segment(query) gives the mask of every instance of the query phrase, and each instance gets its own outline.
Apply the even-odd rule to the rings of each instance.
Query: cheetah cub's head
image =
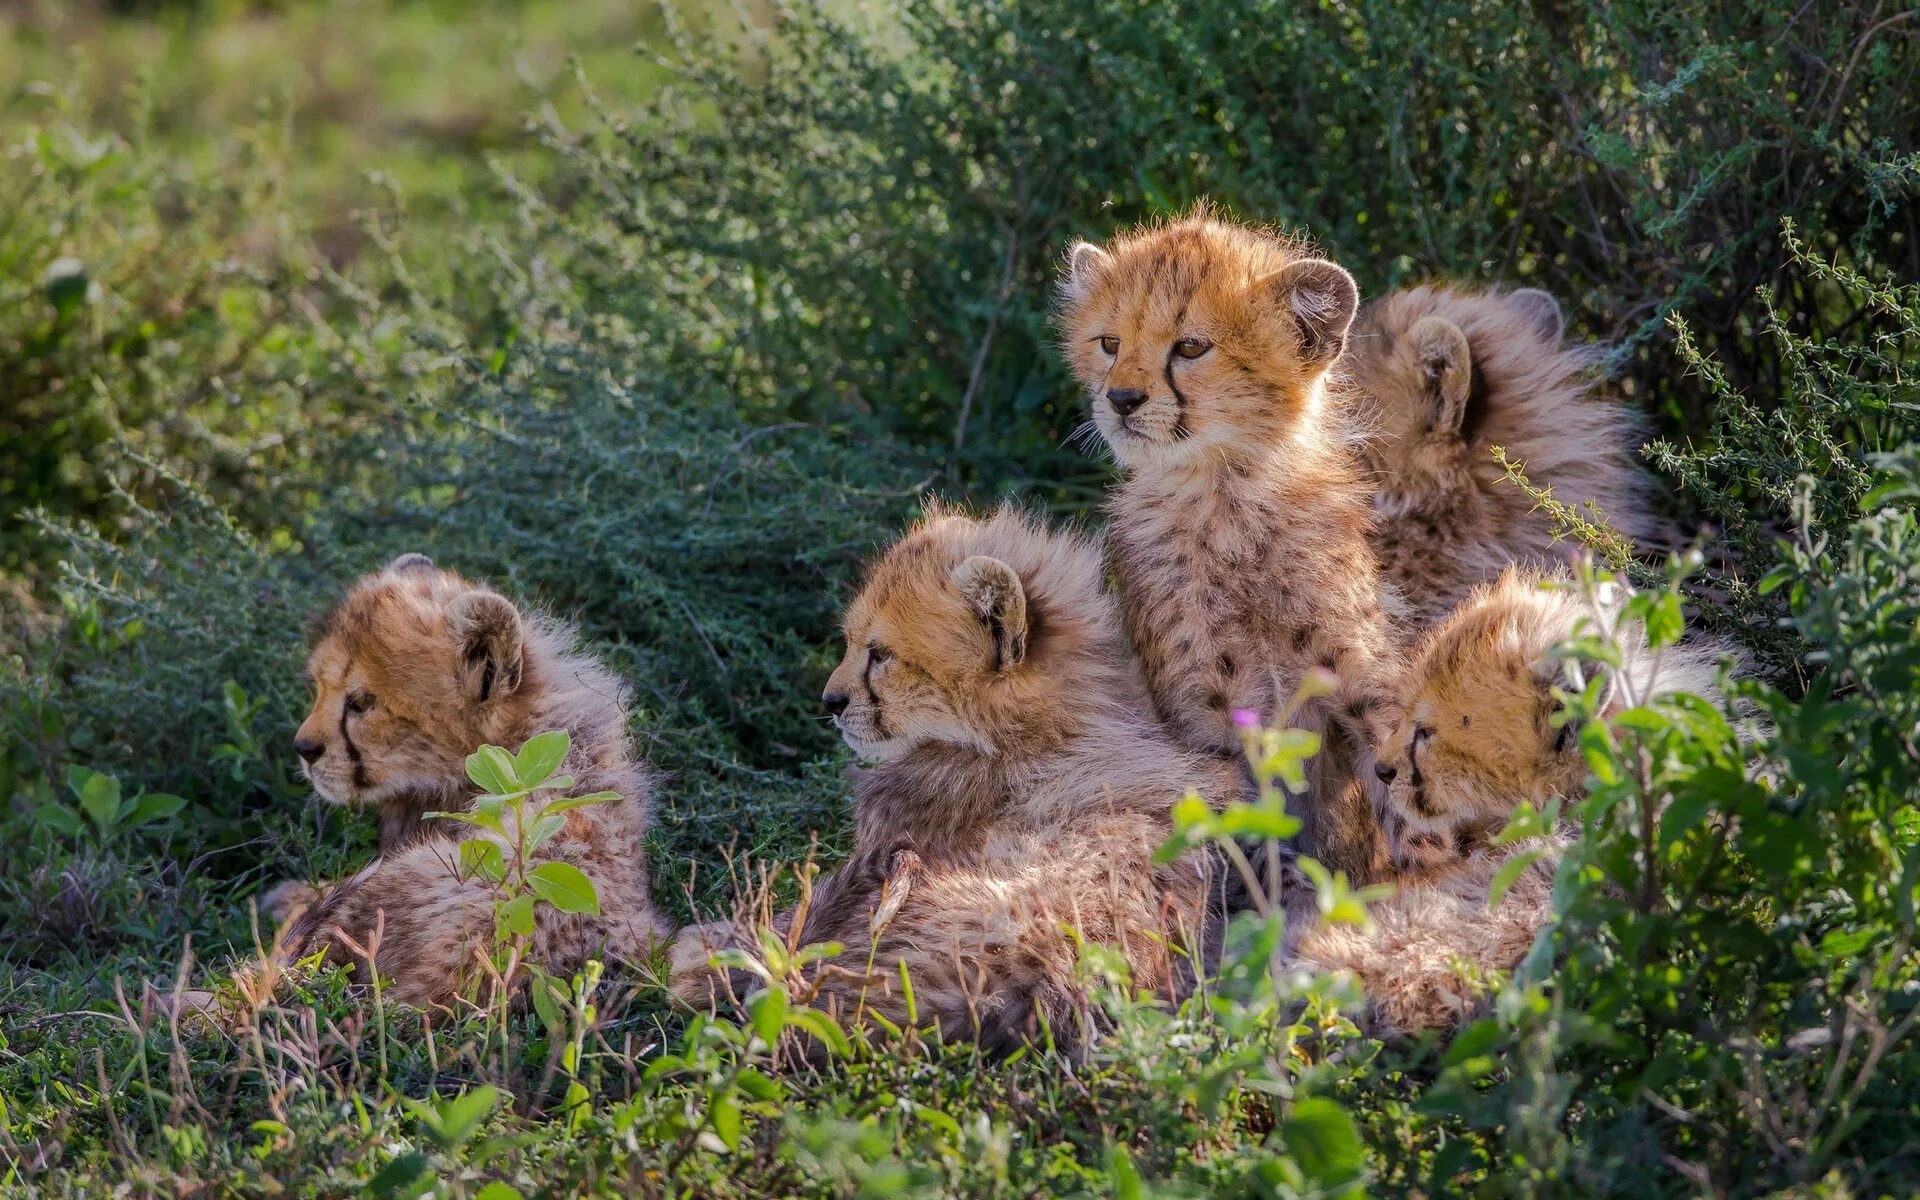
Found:
[[[1007,507],[984,519],[937,509],[880,557],[842,619],[847,651],[827,682],[822,699],[850,747],[869,760],[892,762],[928,744],[960,745],[991,756],[1060,735],[1076,706],[1108,690],[1109,663],[1120,661],[1120,629],[1109,598],[1101,590],[1103,563],[1098,549],[1081,535],[1049,532],[1027,516]],[[1069,681],[1082,695],[1064,695]]]
[[[1374,468],[1400,490],[1446,492],[1460,485],[1459,475],[1468,465],[1489,460],[1486,440],[1488,418],[1514,395],[1540,388],[1542,365],[1562,358],[1573,368],[1586,360],[1564,348],[1564,321],[1557,300],[1540,289],[1476,293],[1438,286],[1421,286],[1394,293],[1365,307],[1353,327],[1353,349],[1344,367],[1363,399],[1368,437],[1364,452]]]
[[[1177,221],[1123,233],[1104,248],[1080,241],[1069,250],[1059,291],[1058,317],[1067,359],[1090,394],[1094,425],[1122,465],[1131,468],[1178,463],[1210,447],[1228,444],[1274,444],[1290,438],[1322,436],[1314,412],[1321,402],[1321,379],[1343,350],[1358,303],[1357,284],[1342,267],[1310,255],[1302,244],[1269,231],[1220,221],[1203,209]]]
[[[1407,678],[1405,714],[1382,748],[1376,771],[1388,786],[1390,802],[1414,830],[1449,836],[1462,847],[1480,842],[1503,825],[1522,801],[1542,806],[1551,795],[1573,796],[1587,775],[1574,727],[1556,724],[1555,684],[1565,686],[1561,662],[1548,652],[1573,636],[1584,605],[1569,593],[1542,590],[1534,577],[1511,572],[1472,595],[1423,644]]]
[[[464,759],[478,747],[519,726],[533,690],[525,650],[533,629],[514,604],[415,553],[359,581],[319,624],[305,673],[315,698],[312,709],[297,730],[294,744],[315,791],[336,804],[377,804],[406,795],[458,792],[466,787]]]

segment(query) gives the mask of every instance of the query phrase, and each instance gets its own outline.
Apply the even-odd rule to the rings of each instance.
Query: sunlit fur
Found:
[[[1354,416],[1365,437],[1362,454],[1376,478],[1372,504],[1379,519],[1372,539],[1382,565],[1422,626],[1443,618],[1474,585],[1491,580],[1511,564],[1546,566],[1556,557],[1547,516],[1497,466],[1491,448],[1502,447],[1536,486],[1550,487],[1554,498],[1583,510],[1595,503],[1615,529],[1642,544],[1657,536],[1645,477],[1632,460],[1643,424],[1630,408],[1601,393],[1594,347],[1567,345],[1559,307],[1551,296],[1532,288],[1499,294],[1432,284],[1400,291],[1365,306],[1356,320],[1347,367],[1356,386]]]
[[[1566,686],[1563,661],[1549,656],[1553,648],[1573,638],[1584,619],[1596,633],[1600,619],[1617,623],[1617,600],[1605,600],[1598,614],[1583,596],[1565,587],[1542,588],[1538,574],[1512,570],[1474,592],[1422,645],[1411,667],[1405,716],[1382,750],[1382,762],[1393,771],[1389,800],[1413,828],[1441,833],[1465,848],[1483,842],[1523,801],[1541,807],[1551,795],[1577,797],[1587,775],[1576,736],[1555,727],[1554,685]],[[1625,659],[1620,670],[1604,669],[1608,710],[1618,709],[1630,696],[1643,700],[1680,691],[1708,697],[1716,695],[1716,663],[1723,649],[1704,638],[1654,652],[1646,647],[1643,630],[1630,624],[1615,631]]]
[[[1138,987],[1171,995],[1184,990],[1208,929],[1216,929],[1222,879],[1211,857],[1193,852],[1160,867],[1150,857],[1171,831],[1170,808],[1191,788],[1220,804],[1238,787],[1231,763],[1181,750],[1154,719],[1110,597],[1103,593],[1101,551],[1082,535],[1049,532],[1028,516],[1005,509],[983,519],[938,510],[881,556],[845,616],[847,654],[828,680],[827,693],[850,697],[841,724],[850,745],[878,764],[859,773],[855,789],[856,855],[814,895],[798,942],[840,941],[850,948],[838,962],[858,978],[822,977],[823,1001],[850,1017],[859,1003],[897,1023],[905,1018],[898,966],[910,971],[921,1021],[1001,1049],[1019,1044],[1047,1026],[1059,1045],[1077,1045],[1093,1019],[1074,975],[1077,956],[1068,928],[1123,955]],[[687,930],[676,947],[676,991],[700,1004],[715,981],[704,965],[712,947],[741,935],[724,923]],[[884,882],[907,897],[874,940],[870,928]],[[870,941],[875,948],[871,979],[865,969]]]
[[[413,554],[358,582],[320,623],[308,666],[316,701],[297,736],[325,744],[307,771],[318,792],[336,802],[375,807],[381,816],[380,858],[300,913],[284,942],[290,956],[324,946],[332,957],[353,960],[348,940],[370,947],[379,926],[377,966],[395,981],[394,996],[418,1004],[448,1002],[471,982],[477,955],[492,951],[494,895],[477,879],[459,879],[457,838],[474,834],[469,826],[423,819],[425,812],[468,809],[478,790],[467,777],[464,759],[486,743],[516,749],[537,731],[566,730],[573,744],[560,773],[573,776],[575,794],[613,790],[620,798],[571,811],[563,831],[539,851],[539,858],[571,862],[594,880],[603,916],[569,916],[542,904],[529,952],[533,961],[563,974],[598,952],[636,959],[667,929],[649,901],[643,841],[652,776],[631,750],[624,687],[612,673],[576,648],[573,631]]]
[[[1371,807],[1371,744],[1391,722],[1396,665],[1370,534],[1370,491],[1348,443],[1335,370],[1358,298],[1350,276],[1284,236],[1215,219],[1203,210],[1178,220],[1121,234],[1103,249],[1079,244],[1069,253],[1058,312],[1064,352],[1089,395],[1095,421],[1126,473],[1110,504],[1109,539],[1128,631],[1142,660],[1156,709],[1188,746],[1215,754],[1236,755],[1241,744],[1232,711],[1247,708],[1270,720],[1311,669],[1325,668],[1340,680],[1337,693],[1304,709],[1295,723],[1328,733],[1328,748],[1313,760],[1301,848],[1357,877],[1376,877],[1385,867]],[[1124,418],[1111,399],[1116,388],[1149,397]],[[1186,339],[1207,348],[1195,358],[1180,356]]]
[[[1364,989],[1370,1030],[1379,1036],[1455,1027],[1482,1010],[1500,975],[1518,967],[1541,929],[1552,919],[1552,879],[1563,843],[1554,837],[1543,847],[1533,843],[1520,849],[1545,849],[1547,853],[1523,868],[1497,905],[1489,905],[1492,877],[1513,851],[1484,847],[1456,860],[1445,871],[1424,871],[1405,878],[1395,896],[1371,906],[1371,926],[1322,924],[1308,932],[1295,961],[1323,970],[1353,972]]]

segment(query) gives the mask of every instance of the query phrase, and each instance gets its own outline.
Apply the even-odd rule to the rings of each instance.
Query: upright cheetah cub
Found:
[[[1358,783],[1371,775],[1371,744],[1392,717],[1395,662],[1370,533],[1370,493],[1343,438],[1344,419],[1329,392],[1328,373],[1342,354],[1357,305],[1357,287],[1348,272],[1274,232],[1221,222],[1203,210],[1182,219],[1121,234],[1105,249],[1082,242],[1072,247],[1060,291],[1059,316],[1067,357],[1092,398],[1093,421],[1126,474],[1110,503],[1110,539],[1127,628],[1143,661],[1155,708],[1189,747],[1234,756],[1242,745],[1231,714],[1245,708],[1270,719],[1313,668],[1326,668],[1340,680],[1336,695],[1305,707],[1298,722],[1330,735],[1312,766],[1301,848],[1358,877],[1376,877],[1384,867],[1368,799]]]
[[[1631,409],[1598,393],[1593,352],[1565,344],[1562,314],[1553,297],[1536,289],[1475,293],[1443,286],[1422,286],[1394,293],[1360,310],[1346,367],[1353,381],[1357,425],[1364,431],[1363,456],[1376,479],[1372,502],[1378,519],[1372,539],[1382,566],[1424,628],[1442,619],[1473,589],[1513,565],[1547,566],[1552,559],[1550,523],[1522,490],[1506,481],[1490,450],[1497,445],[1559,500],[1579,507],[1598,506],[1615,529],[1642,543],[1656,535],[1645,476],[1630,457],[1642,423]]]
[[[1102,554],[1083,536],[1050,533],[1018,512],[1003,510],[983,519],[938,511],[882,555],[844,617],[847,651],[822,697],[849,745],[874,764],[859,776],[854,799],[858,841],[854,860],[816,889],[793,945],[840,941],[847,952],[816,975],[814,1000],[851,1019],[863,1009],[899,1025],[908,1019],[899,968],[907,967],[921,1019],[934,1021],[945,1036],[1011,1049],[1048,1028],[1057,1046],[1080,1045],[1092,1017],[1076,978],[1077,936],[1122,954],[1136,987],[1175,996],[1185,992],[1217,926],[1225,877],[1209,854],[1197,851],[1158,867],[1152,855],[1171,833],[1171,807],[1191,788],[1221,804],[1239,787],[1232,764],[1178,748],[1152,716],[1110,597],[1102,591]],[[684,930],[674,953],[676,992],[697,1005],[708,1002],[718,981],[706,963],[718,946],[752,943],[750,931],[723,922]],[[773,922],[788,930],[796,913]]]
[[[494,896],[482,880],[461,876],[458,840],[483,834],[465,825],[425,819],[426,812],[467,809],[479,791],[465,773],[465,759],[486,743],[516,749],[536,732],[565,729],[573,741],[560,773],[572,776],[576,795],[611,790],[621,798],[568,811],[565,826],[535,857],[577,865],[596,885],[601,916],[570,915],[538,907],[528,957],[553,973],[570,972],[595,953],[639,961],[670,929],[650,904],[643,841],[652,775],[632,754],[623,684],[575,646],[573,632],[413,553],[356,583],[322,623],[306,669],[316,698],[293,743],[318,794],[332,802],[377,808],[382,828],[380,857],[355,876],[323,892],[295,918],[281,946],[289,959],[324,949],[333,960],[358,961],[361,948],[376,947],[374,965],[393,981],[392,996],[419,1005],[449,1003],[467,991],[494,940]]]

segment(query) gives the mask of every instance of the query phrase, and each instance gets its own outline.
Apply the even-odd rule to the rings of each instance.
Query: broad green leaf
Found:
[[[782,988],[768,988],[754,993],[746,1003],[750,1019],[750,1025],[755,1035],[768,1047],[776,1046],[788,1012],[788,996]]]
[[[137,798],[131,810],[123,819],[123,823],[130,828],[138,828],[171,817],[185,807],[187,800],[176,795],[160,793],[150,793]]]
[[[570,747],[570,736],[566,731],[554,730],[539,733],[528,739],[514,758],[514,774],[522,788],[536,787],[548,780],[560,766]]]
[[[1273,1138],[1307,1173],[1310,1178],[1325,1186],[1342,1184],[1358,1177],[1365,1167],[1362,1141],[1350,1115],[1339,1103],[1325,1097],[1313,1096],[1296,1102],[1289,1113],[1277,1124]]]
[[[102,835],[111,831],[120,806],[121,786],[117,778],[100,772],[90,772],[78,790],[80,806]],[[69,784],[74,781],[70,773]]]
[[[567,820],[564,815],[544,811],[528,828],[526,843],[528,854],[536,851],[564,829]]]
[[[481,1085],[453,1099],[435,1102],[430,1108],[422,1106],[419,1111],[428,1136],[442,1149],[454,1149],[465,1144],[497,1106],[499,1093],[492,1085]]]
[[[530,936],[534,929],[533,913],[536,897],[531,894],[522,894],[502,903],[497,910],[496,919],[499,930],[507,937]]]
[[[79,814],[66,805],[54,801],[41,805],[34,810],[34,817],[37,822],[64,834],[77,837],[84,832],[85,825]]]
[[[723,1092],[714,1096],[710,1112],[710,1122],[714,1132],[729,1151],[737,1151],[741,1140],[742,1124],[742,1114],[737,1100],[731,1092]]]
[[[466,768],[469,779],[485,792],[494,795],[507,795],[519,790],[513,759],[500,747],[486,745],[466,759]]]
[[[1223,833],[1236,838],[1252,838],[1282,840],[1294,836],[1301,828],[1303,822],[1277,808],[1244,804],[1233,804],[1220,815],[1220,828]]]
[[[395,1200],[414,1197],[423,1193],[434,1182],[430,1172],[431,1162],[424,1153],[410,1150],[396,1156],[378,1171],[368,1182],[368,1191],[380,1200]]]
[[[505,878],[506,870],[502,847],[490,839],[474,838],[460,843],[460,866],[462,875],[471,878],[477,877],[496,884]]]
[[[429,818],[453,821],[488,830],[500,835],[505,836],[504,825],[496,810],[478,806],[474,811],[450,811],[432,810],[423,815]]]
[[[833,1055],[843,1056],[850,1052],[851,1046],[844,1031],[825,1012],[810,1008],[790,1008],[785,1021],[788,1026],[810,1034],[828,1046]]]
[[[740,1070],[735,1082],[740,1089],[755,1100],[766,1102],[775,1102],[785,1098],[786,1093],[779,1083],[762,1072],[752,1067],[745,1067]]]
[[[492,1181],[473,1193],[474,1200],[523,1200],[521,1192],[505,1182]]]
[[[537,894],[562,912],[600,915],[601,910],[596,890],[590,879],[576,867],[563,862],[548,862],[541,864],[528,873],[527,882]]]
[[[526,964],[531,980],[529,990],[536,1013],[549,1036],[555,1038],[565,1037],[570,1024],[565,1005],[566,996],[560,982],[543,970],[532,964]]]

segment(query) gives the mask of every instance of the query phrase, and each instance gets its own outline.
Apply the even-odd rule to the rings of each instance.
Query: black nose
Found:
[[[1385,762],[1377,762],[1374,769],[1376,775],[1382,783],[1389,784],[1394,780],[1397,774],[1397,768]]]
[[[822,695],[823,703],[833,715],[837,716],[843,713],[849,704],[849,698],[845,693],[829,692]]]
[[[317,760],[322,754],[324,750],[324,743],[318,740],[304,737],[296,737],[293,744],[295,750],[304,761],[311,763]]]
[[[1107,391],[1106,397],[1118,416],[1124,417],[1136,410],[1147,399],[1147,393],[1139,389],[1115,388]]]

